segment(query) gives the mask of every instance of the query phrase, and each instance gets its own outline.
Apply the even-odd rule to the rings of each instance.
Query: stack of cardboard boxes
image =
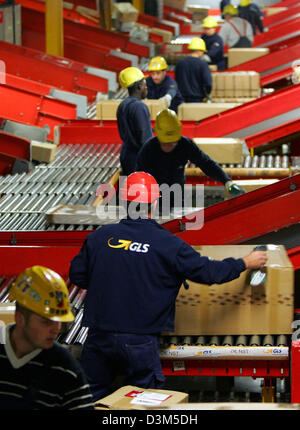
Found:
[[[257,72],[249,71],[238,71],[236,72],[218,72],[212,73],[212,77],[213,81],[211,97],[213,101],[220,102],[236,102],[241,103],[253,100],[260,96],[260,76]]]
[[[137,9],[129,2],[123,2],[119,3],[115,3],[114,8],[115,26],[118,31],[125,32],[130,32],[133,28],[137,20],[139,13]]]
[[[196,24],[201,24],[204,18],[208,16],[210,7],[205,5],[192,5],[188,6],[188,11],[191,13],[192,17],[192,22]]]

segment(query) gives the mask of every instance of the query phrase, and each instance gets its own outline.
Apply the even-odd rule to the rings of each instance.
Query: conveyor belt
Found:
[[[47,226],[44,214],[51,207],[62,204],[92,204],[96,197],[96,191],[100,184],[108,182],[109,180],[119,168],[119,155],[120,145],[89,145],[63,145],[59,146],[55,160],[48,165],[40,164],[30,174],[10,175],[0,178],[1,195],[0,206],[0,230],[45,230]],[[76,227],[83,230],[82,226]]]

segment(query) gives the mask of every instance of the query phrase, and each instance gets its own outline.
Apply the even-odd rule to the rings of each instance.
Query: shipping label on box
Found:
[[[182,285],[176,303],[175,330],[175,335],[219,335],[278,334],[291,334],[293,330],[292,326],[294,311],[294,271],[293,266],[287,255],[284,246],[268,244],[267,249],[268,260],[266,266],[266,282],[253,288],[250,284],[250,271],[246,270],[235,280],[219,285],[215,284],[210,286],[192,282],[188,280],[189,288],[187,291]],[[249,254],[253,249],[255,245],[219,245],[215,246],[205,246],[193,247],[203,256],[207,256],[212,259],[221,260],[228,257],[241,258]]]
[[[96,408],[115,410],[124,409],[145,409],[152,406],[157,406],[161,405],[165,406],[175,404],[188,402],[188,394],[183,392],[167,390],[150,389],[146,389],[134,386],[124,386],[117,390],[113,393],[103,398],[96,402]]]

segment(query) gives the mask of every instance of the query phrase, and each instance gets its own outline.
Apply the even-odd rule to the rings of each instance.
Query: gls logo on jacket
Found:
[[[107,243],[109,247],[114,248],[124,248],[124,250],[127,250],[135,252],[147,253],[150,246],[150,244],[143,244],[138,242],[134,242],[129,240],[119,239],[117,244],[114,245],[110,243],[113,238],[110,238]]]

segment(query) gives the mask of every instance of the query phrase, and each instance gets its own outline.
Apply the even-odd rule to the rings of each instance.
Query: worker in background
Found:
[[[137,153],[142,146],[149,138],[153,136],[150,114],[148,107],[141,101],[147,97],[147,86],[145,77],[141,70],[135,67],[129,67],[122,70],[119,75],[119,81],[122,88],[127,88],[128,92],[128,96],[119,104],[117,111],[117,123],[120,136],[122,140],[122,146],[120,156],[120,161],[123,175],[126,176],[133,172],[135,167]]]
[[[266,251],[255,251],[241,259],[227,258],[221,261],[213,260],[200,254],[180,238],[174,235],[161,226],[152,218],[160,193],[159,186],[152,176],[144,172],[135,172],[125,179],[120,190],[119,198],[126,208],[128,215],[116,224],[104,225],[98,230],[88,235],[78,255],[72,260],[70,270],[70,280],[81,288],[87,288],[82,325],[89,328],[87,338],[84,344],[81,360],[93,392],[95,401],[111,392],[114,378],[122,371],[125,378],[122,384],[155,389],[162,388],[165,380],[161,367],[159,352],[160,346],[159,339],[160,333],[174,331],[175,302],[181,285],[186,279],[208,285],[227,282],[239,277],[241,273],[247,269],[261,268],[267,262]],[[139,204],[139,217],[133,210]]]
[[[225,18],[226,22],[222,26],[218,34],[223,39],[224,45],[228,45],[229,48],[244,47],[251,47],[253,42],[253,32],[252,28],[250,24],[247,20],[238,17],[238,9],[230,4],[225,7],[223,11]]]
[[[203,56],[206,52],[206,46],[204,40],[198,37],[194,37],[188,45],[188,48],[192,53],[179,61],[175,67],[175,79],[178,85],[179,90],[184,98],[185,103],[199,102],[208,101],[212,86],[212,76],[207,62],[202,59]]]
[[[248,21],[250,24],[252,28],[254,36],[258,31],[260,32],[264,32],[264,27],[258,7],[252,3],[252,0],[240,0],[240,3],[238,7],[238,16]]]
[[[178,105],[184,102],[184,100],[178,88],[176,81],[170,77],[167,73],[168,64],[163,56],[157,56],[152,58],[147,69],[151,72],[151,76],[147,77],[146,80],[148,92],[147,99],[161,99],[167,101],[167,106],[171,109],[177,113]]]
[[[230,4],[230,0],[221,0],[220,5],[221,16],[224,20],[225,19],[223,13],[224,8],[228,5]]]
[[[182,196],[184,199],[185,167],[188,161],[192,162],[204,172],[208,176],[224,184],[225,188],[233,197],[244,193],[243,189],[231,180],[218,163],[213,160],[206,154],[189,138],[182,135],[182,124],[173,110],[165,109],[158,113],[154,128],[156,135],[145,144],[138,154],[136,171],[144,171],[150,174],[155,178],[159,185],[166,184],[170,186],[174,184],[179,184],[182,188]],[[176,203],[171,197],[171,208]]]
[[[70,309],[67,286],[62,278],[56,272],[41,266],[29,267],[17,277],[10,290],[9,300],[16,300],[15,323],[4,327],[0,327],[0,330],[4,330],[4,343],[0,345],[0,410],[66,409],[74,410],[95,409],[91,393],[84,374],[77,360],[62,346],[55,342],[56,338],[60,331],[62,323],[74,321],[74,317]]]
[[[202,26],[204,33],[201,37],[204,40],[207,50],[203,57],[204,60],[208,62],[209,65],[217,65],[218,70],[222,70],[226,69],[226,62],[224,56],[224,47],[222,38],[216,33],[216,31],[218,24],[215,18],[211,16],[207,16],[202,22]]]

